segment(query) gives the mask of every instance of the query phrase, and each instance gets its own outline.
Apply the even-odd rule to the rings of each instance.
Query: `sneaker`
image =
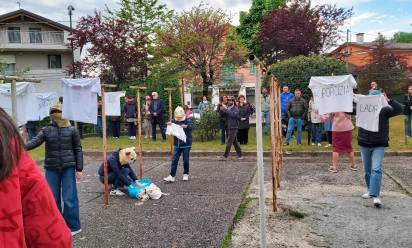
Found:
[[[283,146],[289,146],[289,144],[288,143],[284,143]]]
[[[373,197],[368,194],[370,193],[366,193],[361,196],[363,199],[369,199]]]
[[[245,158],[242,156],[238,156],[238,160],[243,160]]]
[[[189,175],[188,174],[184,174],[183,177],[183,181],[188,181],[189,179]]]
[[[217,156],[218,160],[225,161],[229,160],[228,159],[228,158],[222,155],[223,156]]]
[[[325,146],[326,148],[331,147],[331,144],[326,144]]]
[[[315,143],[311,143],[312,146],[315,146]]]
[[[83,230],[81,229],[80,229],[76,231],[72,231],[71,234],[73,236],[77,235],[78,234]]]
[[[114,189],[110,191],[110,195],[115,196],[123,196],[126,194],[124,193],[118,189]]]
[[[132,140],[136,140],[136,136],[132,136],[131,138]]]
[[[173,177],[170,175],[162,180],[164,180],[164,181],[172,183],[175,182],[175,177]]]
[[[382,203],[380,199],[381,198],[375,197],[374,196],[373,201],[374,206],[379,208],[380,206],[381,208]]]
[[[320,147],[323,145],[320,143],[318,143],[317,146]]]

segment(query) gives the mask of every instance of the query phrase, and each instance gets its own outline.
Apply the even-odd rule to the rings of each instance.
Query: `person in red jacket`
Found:
[[[24,145],[17,128],[14,122],[2,108],[0,108],[0,200],[0,242],[0,247],[15,248],[38,247],[55,247],[68,248],[72,247],[72,240],[71,233],[59,211],[55,203],[52,193],[39,168],[24,149]]]

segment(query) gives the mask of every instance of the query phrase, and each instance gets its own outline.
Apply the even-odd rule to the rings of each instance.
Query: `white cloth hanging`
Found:
[[[352,75],[343,75],[341,76],[333,76],[315,77],[311,77],[309,87],[312,91],[314,97],[315,105],[318,109],[320,115],[332,113],[337,112],[353,112],[353,90],[358,85]]]
[[[100,78],[85,78],[83,79],[62,79],[62,85],[64,89],[63,107],[62,114],[62,118],[70,120],[77,121],[85,123],[97,124],[98,105],[97,100],[97,95],[101,93]]]
[[[356,108],[356,126],[360,127],[366,130],[373,132],[379,132],[379,115],[382,108],[388,105],[387,101],[383,95],[358,95],[358,94],[354,96],[354,101],[357,103]]]
[[[183,140],[181,141],[186,142],[186,135],[182,127],[181,126],[174,123],[171,123],[173,124],[167,126],[166,134],[169,135],[174,136],[180,140]]]
[[[28,116],[28,121],[39,121],[49,116],[50,108],[57,103],[58,96],[56,92],[48,92],[46,93],[32,93],[30,108],[31,112],[30,110]]]
[[[16,85],[16,93],[17,125],[21,126],[27,123],[29,115],[32,110],[31,108],[32,106],[31,100],[32,98],[32,94],[34,91],[34,87],[32,83],[28,82],[17,82]],[[0,107],[4,109],[12,117],[12,107],[11,90],[11,86],[10,82],[5,84],[0,84]]]
[[[121,109],[120,102],[120,98],[125,96],[126,92],[124,91],[120,92],[106,92],[105,95],[105,110],[106,116],[121,116]]]

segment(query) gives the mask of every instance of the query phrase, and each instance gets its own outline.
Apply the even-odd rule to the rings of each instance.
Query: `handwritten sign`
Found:
[[[380,95],[370,95],[366,96],[362,95],[355,95],[354,100],[357,103],[356,108],[357,115],[356,116],[356,126],[360,127],[366,130],[373,132],[379,132],[379,115],[382,108],[388,105],[388,104],[384,96]]]

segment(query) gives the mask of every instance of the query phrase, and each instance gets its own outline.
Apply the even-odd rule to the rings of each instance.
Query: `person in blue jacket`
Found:
[[[181,154],[183,154],[183,165],[184,169],[183,176],[183,181],[189,181],[189,156],[192,144],[192,135],[193,123],[191,120],[187,119],[183,108],[181,107],[176,107],[174,114],[174,119],[172,122],[167,124],[170,125],[173,123],[182,127],[185,133],[186,137],[186,142],[181,140],[174,136],[174,146],[173,159],[172,161],[170,175],[163,180],[169,182],[175,182],[175,178],[178,164]]]
[[[285,85],[283,87],[283,91],[280,95],[281,101],[281,120],[284,125],[286,125],[285,128],[282,129],[282,133],[283,137],[286,137],[288,121],[288,116],[287,109],[289,102],[293,100],[294,98],[294,94],[290,92],[290,90],[289,86]]]
[[[120,149],[112,153],[109,157],[107,161],[108,171],[108,181],[109,185],[113,185],[110,195],[119,196],[125,195],[125,193],[119,190],[125,186],[127,187],[131,186],[133,181],[136,182],[136,186],[141,186],[135,173],[130,165],[133,164],[137,157],[134,146],[129,148]],[[100,181],[104,184],[104,164],[103,162],[98,171]]]

